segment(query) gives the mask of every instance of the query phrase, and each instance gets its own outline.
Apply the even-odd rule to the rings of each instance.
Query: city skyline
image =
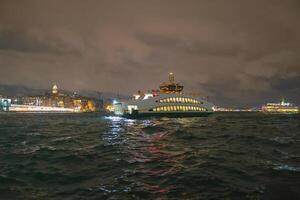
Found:
[[[299,58],[300,28],[297,24],[300,18],[300,5],[298,1],[250,1],[246,3],[238,1],[153,1],[149,2],[131,1],[85,1],[28,1],[24,2],[3,0],[0,4],[0,68],[3,73],[0,74],[0,84],[18,85],[44,89],[55,83],[65,90],[86,90],[107,91],[130,95],[139,90],[145,91],[158,88],[159,84],[167,79],[169,71],[175,72],[177,82],[183,83],[185,91],[197,92],[211,97],[215,104],[225,106],[253,106],[272,101],[278,101],[283,97],[289,101],[299,105],[300,101],[300,73]]]

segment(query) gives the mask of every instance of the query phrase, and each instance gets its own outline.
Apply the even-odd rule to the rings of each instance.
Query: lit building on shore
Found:
[[[4,98],[0,96],[0,111],[9,111],[9,107],[11,106],[11,99],[5,98]]]
[[[283,100],[279,103],[267,103],[266,105],[262,106],[262,111],[268,113],[299,113],[299,108],[290,103],[286,102]]]
[[[98,105],[99,104],[96,99],[75,95],[67,95],[60,92],[57,85],[55,83],[52,88],[51,93],[47,93],[44,95],[34,96],[30,96],[22,97],[18,102],[18,104],[26,105],[31,106],[40,106],[44,107],[63,108],[74,109],[81,112],[93,112],[98,111],[103,108]]]

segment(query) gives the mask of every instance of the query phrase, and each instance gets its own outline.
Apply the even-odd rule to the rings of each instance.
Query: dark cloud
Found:
[[[185,90],[200,93],[211,98],[216,103],[222,105],[259,105],[263,102],[279,100],[283,96],[299,104],[300,100],[299,88],[300,62],[300,29],[298,25],[300,18],[300,5],[298,0],[253,0],[249,1],[231,0],[226,1],[192,0],[141,1],[137,0],[121,1],[91,0],[87,1],[73,0],[29,1],[3,0],[0,4],[0,66],[1,70],[0,83],[11,84],[22,84],[39,88],[45,88],[56,82],[64,89],[88,89],[129,94],[141,89],[145,90],[155,88],[166,79],[169,71],[174,71],[177,80],[185,84]]]
[[[176,50],[182,53],[199,56],[203,55],[220,56],[237,56],[238,54],[241,50],[238,45],[230,44],[218,43],[215,41],[193,41],[191,42],[187,40],[181,40],[178,38],[172,37],[174,38],[164,35],[158,35],[146,33],[142,33],[137,35],[137,38],[143,42],[147,45],[152,46],[158,48],[164,48],[172,51]]]
[[[32,30],[22,30],[0,29],[0,50],[8,50],[17,51],[25,53],[52,53],[59,54],[76,53],[77,50],[69,46],[66,42],[59,38],[49,37],[40,32]]]

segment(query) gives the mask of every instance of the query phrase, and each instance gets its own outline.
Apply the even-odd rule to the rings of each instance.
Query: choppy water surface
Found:
[[[113,117],[106,117],[99,114],[26,114],[0,113],[0,199],[7,199],[300,199],[300,115],[269,115],[254,113],[219,113],[206,118],[160,119],[132,120]]]

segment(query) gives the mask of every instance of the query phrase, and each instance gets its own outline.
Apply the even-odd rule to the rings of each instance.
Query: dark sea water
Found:
[[[209,117],[173,119],[165,118],[157,119],[131,120],[113,117],[106,117],[100,114],[26,114],[0,113],[0,199],[138,199],[254,199],[276,199],[285,200],[300,199],[300,115],[268,115],[260,113],[217,113]]]

